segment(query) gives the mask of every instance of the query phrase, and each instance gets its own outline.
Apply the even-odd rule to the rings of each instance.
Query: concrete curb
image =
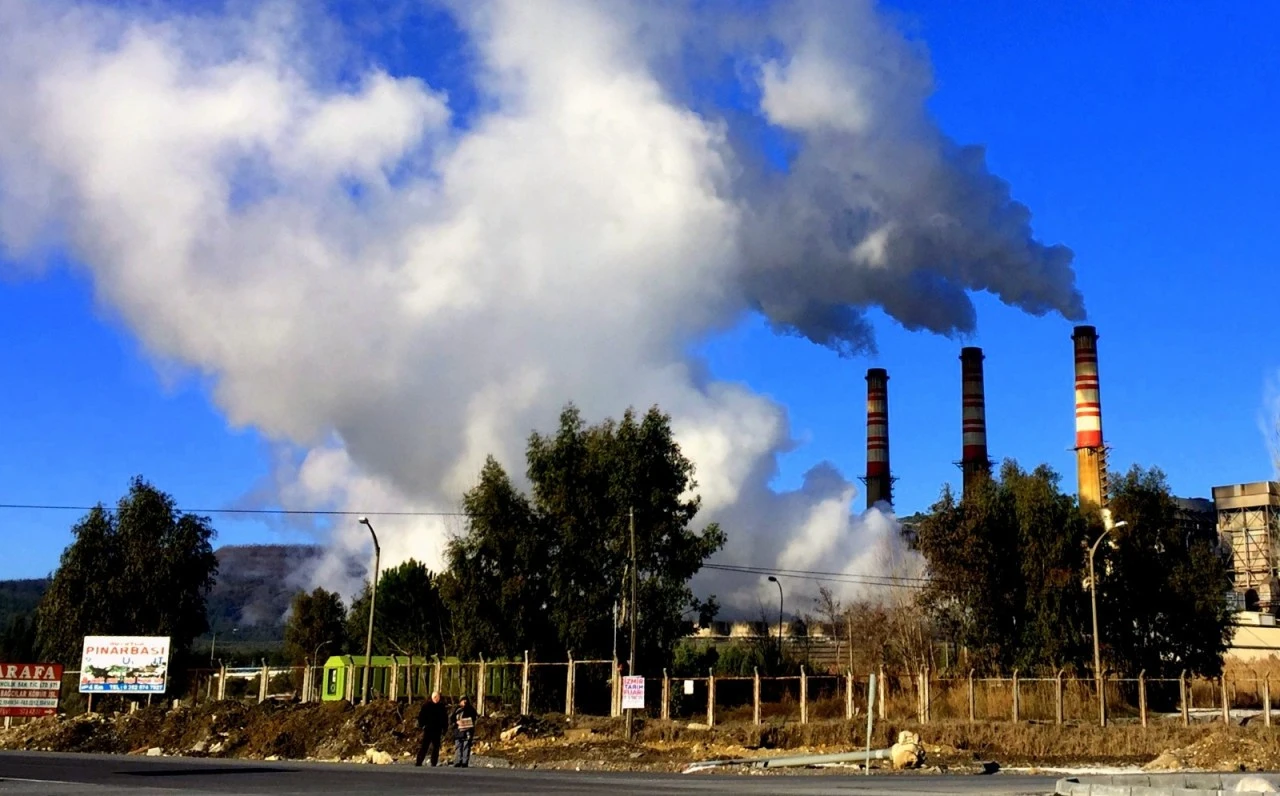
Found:
[[[1259,774],[1171,773],[1167,774],[1138,774],[1083,776],[1062,778],[1056,784],[1055,793],[1064,796],[1223,796],[1236,793],[1269,792],[1256,786],[1265,783],[1270,785],[1269,793],[1280,791],[1280,774]],[[1236,789],[1243,779],[1247,790]]]

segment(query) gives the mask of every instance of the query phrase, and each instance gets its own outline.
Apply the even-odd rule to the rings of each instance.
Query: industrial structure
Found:
[[[984,357],[981,347],[964,347],[960,354],[962,381],[962,458],[960,464],[963,476],[963,490],[967,495],[980,480],[990,477],[992,464],[988,454],[986,423],[983,361]]]
[[[1238,607],[1248,611],[1258,611],[1274,615],[1280,607],[1280,585],[1277,581],[1280,538],[1280,482],[1256,482],[1247,484],[1213,487],[1213,495],[1217,516],[1218,537],[1229,552],[1233,584]]]
[[[1212,498],[1177,498],[1176,527],[1189,544],[1194,540],[1218,541],[1229,554],[1236,629],[1229,655],[1246,659],[1280,654],[1280,503],[1280,482],[1261,482],[1213,487]],[[1083,511],[1108,508],[1108,449],[1103,436],[1096,327],[1082,324],[1073,328],[1075,433],[1078,479],[1078,502]],[[988,452],[983,349],[969,346],[961,348],[962,453],[959,465],[963,474],[963,489],[966,494],[991,475],[993,464]],[[882,368],[867,369],[867,449],[865,478],[867,509],[882,503],[892,506],[893,477],[890,470],[887,371]],[[909,535],[912,523],[905,517],[902,530]]]
[[[1103,440],[1098,368],[1097,333],[1094,326],[1076,326],[1073,334],[1075,381],[1076,450],[1078,474],[1078,496],[1081,507],[1106,508],[1108,495],[1106,447]]]
[[[890,472],[888,418],[887,371],[882,368],[871,368],[866,373],[867,389],[867,442],[866,475],[862,480],[866,487],[867,509],[871,508],[882,501],[892,506],[892,478]]]

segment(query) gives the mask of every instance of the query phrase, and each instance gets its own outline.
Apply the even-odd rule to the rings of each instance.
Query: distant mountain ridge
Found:
[[[312,573],[326,553],[324,546],[308,544],[261,544],[257,545],[226,545],[214,550],[220,564],[217,579],[208,597],[207,610],[210,627],[219,633],[242,627],[247,635],[271,638],[282,634],[284,620],[294,593],[308,586]],[[0,580],[0,628],[5,627],[16,616],[32,613],[48,585],[49,578]]]

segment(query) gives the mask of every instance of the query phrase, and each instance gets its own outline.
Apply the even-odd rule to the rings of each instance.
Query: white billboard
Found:
[[[167,669],[170,651],[170,637],[120,636],[87,636],[84,640],[80,670],[79,693],[164,693],[167,686]]]

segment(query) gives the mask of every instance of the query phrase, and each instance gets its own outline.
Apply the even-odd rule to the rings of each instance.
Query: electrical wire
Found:
[[[472,516],[465,512],[397,511],[364,511],[315,509],[311,510],[231,508],[198,508],[194,509],[178,509],[179,513],[194,514],[280,515],[309,516],[401,516],[424,517],[465,517]],[[90,506],[6,503],[0,505],[0,510],[78,511],[90,511],[98,507],[110,512],[116,510],[104,504],[100,506]]]

